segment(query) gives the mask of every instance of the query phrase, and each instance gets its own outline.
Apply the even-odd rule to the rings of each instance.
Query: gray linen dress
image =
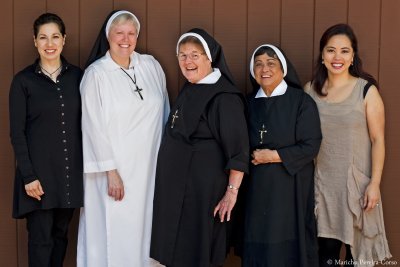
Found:
[[[315,213],[317,218],[318,232],[318,237],[332,238],[337,239],[351,246],[352,255],[359,266],[372,266],[378,261],[392,257],[389,250],[385,232],[383,216],[382,203],[371,211],[365,213],[362,206],[364,192],[370,181],[371,173],[371,144],[368,129],[364,103],[363,90],[368,81],[359,78],[350,95],[342,101],[337,103],[330,103],[319,98],[315,90],[307,90],[311,97],[316,101],[320,115],[321,125],[323,137],[321,147],[315,163],[315,188],[316,206]]]

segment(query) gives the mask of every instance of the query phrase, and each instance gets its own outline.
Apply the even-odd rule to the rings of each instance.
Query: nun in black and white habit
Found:
[[[193,29],[180,37],[177,46],[178,61],[183,74],[188,80],[184,85],[171,111],[165,130],[158,157],[154,201],[151,250],[151,257],[168,266],[178,267],[215,266],[222,265],[227,253],[228,239],[227,226],[231,211],[234,206],[243,174],[248,171],[249,152],[247,128],[245,118],[245,101],[241,93],[236,87],[226,63],[221,46],[202,29]],[[206,73],[200,76],[196,73]]]
[[[250,166],[250,177],[247,181],[245,213],[243,266],[286,267],[310,267],[318,265],[316,226],[314,214],[314,182],[313,178],[314,168],[313,159],[318,153],[322,136],[318,112],[315,102],[303,91],[293,67],[283,54],[277,47],[270,45],[262,45],[255,50],[251,58],[250,67],[251,79],[254,86],[254,93],[248,97],[249,109],[249,133],[252,162]]]

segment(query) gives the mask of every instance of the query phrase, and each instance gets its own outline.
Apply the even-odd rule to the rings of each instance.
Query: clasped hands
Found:
[[[282,162],[280,157],[277,151],[276,150],[264,149],[257,149],[253,151],[252,155],[251,155],[253,159],[251,160],[252,164],[256,165],[268,163],[273,163]]]

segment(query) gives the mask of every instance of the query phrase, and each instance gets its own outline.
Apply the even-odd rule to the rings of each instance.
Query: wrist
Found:
[[[273,150],[273,162],[280,162],[281,159],[280,158],[279,154],[277,150]]]
[[[233,192],[238,193],[239,187],[240,186],[236,186],[232,184],[228,184],[227,189],[229,191]]]
[[[370,185],[379,187],[380,185],[380,181],[374,180],[376,179],[371,178]]]

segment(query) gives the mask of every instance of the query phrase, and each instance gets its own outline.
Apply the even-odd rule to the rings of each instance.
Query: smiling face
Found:
[[[125,20],[118,23],[111,25],[108,37],[108,41],[110,46],[110,54],[113,60],[118,64],[124,67],[128,67],[129,65],[130,56],[135,49],[137,41],[137,31],[136,27],[133,22],[134,21],[129,20]]]
[[[322,57],[324,64],[327,69],[329,74],[335,74],[348,73],[348,72],[353,60],[354,54],[350,39],[344,34],[335,35],[330,38],[327,43],[323,49],[322,53]]]
[[[260,55],[259,55],[254,58],[254,63],[253,67],[255,79],[260,86],[263,90],[268,92],[270,95],[274,89],[282,82],[283,78],[283,73],[282,69],[281,64],[278,58],[269,56],[269,55],[265,53]]]
[[[202,46],[191,42],[187,42],[179,45],[178,58],[180,68],[185,78],[191,83],[196,83],[198,82],[212,72],[211,62],[208,58]]]
[[[60,31],[59,26],[55,23],[47,23],[40,26],[38,30],[37,36],[34,36],[34,43],[37,48],[40,58],[42,62],[46,62],[56,61],[60,60],[60,55],[63,49],[65,42],[65,38]]]

